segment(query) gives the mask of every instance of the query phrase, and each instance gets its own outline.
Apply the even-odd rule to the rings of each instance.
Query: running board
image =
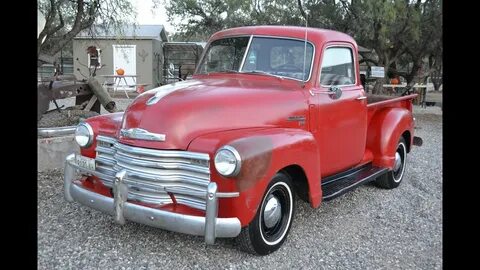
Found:
[[[326,201],[330,200],[344,194],[345,193],[352,190],[361,185],[372,181],[388,171],[388,168],[379,167],[373,166],[370,163],[363,166],[346,171],[323,179],[322,182],[323,200]]]

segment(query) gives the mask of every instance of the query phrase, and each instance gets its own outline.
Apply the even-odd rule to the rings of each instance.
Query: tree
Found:
[[[419,18],[417,24],[418,30],[412,38],[403,41],[405,44],[405,54],[403,54],[400,60],[405,63],[412,63],[412,69],[404,75],[404,76],[409,84],[413,84],[416,77],[419,82],[425,82],[432,74],[441,71],[442,61],[442,55],[443,51],[442,46],[442,33],[441,28],[442,24],[441,7],[441,1],[426,1],[422,4],[412,5]]]
[[[442,41],[442,21],[442,0],[299,0],[295,1],[287,0],[229,0],[225,1],[217,0],[179,0],[170,2],[166,7],[169,18],[179,17],[182,21],[179,25],[182,37],[207,39],[211,34],[221,29],[238,26],[267,24],[280,25],[305,25],[306,11],[309,10],[308,25],[312,27],[330,29],[348,33],[356,39],[357,43],[374,51],[375,58],[363,58],[362,61],[386,67],[386,74],[403,75],[411,86],[423,68],[425,58],[429,61],[423,70],[422,78],[441,70]],[[374,92],[381,91],[386,78],[377,80]],[[409,66],[408,71],[401,68]]]
[[[254,25],[302,25],[302,19],[297,9],[296,3],[289,0],[218,0],[184,0],[170,1],[166,4],[164,0],[161,2],[166,5],[167,15],[172,22],[174,18],[179,19],[180,23],[173,24],[179,29],[174,38],[180,40],[205,40],[213,33],[226,28]],[[156,0],[157,3],[162,0]]]
[[[38,0],[38,8],[44,15],[46,19],[44,28],[39,35],[37,41],[38,65],[45,63],[53,63],[55,60],[55,55],[70,42],[77,34],[86,29],[90,29],[93,36],[95,33],[95,25],[107,29],[118,29],[118,26],[132,21],[135,16],[132,5],[129,1],[116,0]]]
[[[387,74],[394,74],[403,75],[410,86],[415,83],[415,79],[422,68],[424,59],[434,55],[441,58],[441,38],[442,34],[441,27],[441,0],[418,0],[414,1],[404,0],[353,0],[349,3],[343,0],[339,0],[348,15],[352,18],[348,32],[355,37],[358,43],[373,49],[378,57],[378,64],[386,67]],[[380,79],[375,85],[374,92],[381,91],[384,81]],[[396,68],[400,65],[411,67],[406,71],[401,72]],[[432,67],[436,65],[432,62]]]
[[[213,33],[222,29],[239,25],[243,25],[245,16],[241,13],[247,8],[244,6],[246,1],[238,0],[179,0],[177,1],[169,1],[168,3],[162,2],[165,6],[169,20],[176,18],[180,19],[181,23],[173,23],[179,29],[176,37],[185,40],[189,40],[193,37],[197,40],[205,40]],[[161,0],[154,0],[158,5]]]

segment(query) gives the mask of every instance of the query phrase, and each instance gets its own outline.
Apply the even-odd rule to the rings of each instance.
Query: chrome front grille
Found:
[[[96,166],[98,171],[109,176],[101,179],[106,186],[112,187],[116,172],[123,170],[127,170],[127,175],[125,182],[129,189],[128,199],[146,203],[161,204],[173,203],[169,193],[173,194],[174,199],[179,203],[187,205],[194,208],[205,210],[206,206],[206,192],[210,179],[209,158],[208,154],[184,151],[164,150],[159,150],[136,147],[119,143],[113,138],[100,135],[97,136],[96,157]]]

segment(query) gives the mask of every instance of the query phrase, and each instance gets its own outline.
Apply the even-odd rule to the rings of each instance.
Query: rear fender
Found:
[[[248,225],[255,215],[268,185],[273,176],[280,170],[290,165],[299,165],[305,173],[308,181],[310,203],[314,207],[319,207],[321,199],[320,173],[318,147],[311,133],[296,129],[268,128],[270,129],[253,129],[228,131],[204,135],[197,138],[189,145],[188,151],[207,152],[210,156],[211,180],[217,182],[220,192],[240,192],[240,197],[220,199],[219,212],[219,217],[238,217],[243,227]],[[217,173],[213,161],[216,150],[225,145],[233,146],[239,153],[242,161],[241,170],[237,176],[233,178],[224,177]]]
[[[385,108],[376,112],[372,118],[367,131],[367,149],[371,150],[374,156],[373,165],[393,169],[394,164],[396,148],[401,135],[406,131],[410,132],[410,138],[413,138],[413,130],[414,126],[412,112],[403,108]],[[410,146],[412,142],[408,142]]]

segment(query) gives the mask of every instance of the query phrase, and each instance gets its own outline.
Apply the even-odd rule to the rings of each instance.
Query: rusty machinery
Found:
[[[116,107],[115,103],[106,90],[98,81],[95,77],[91,77],[87,80],[77,80],[74,75],[59,75],[52,77],[43,79],[38,85],[38,107],[37,122],[41,119],[42,115],[48,112],[50,102],[53,101],[56,107],[54,110],[61,110],[56,101],[55,100],[75,97],[75,105],[79,105],[80,108],[86,111],[94,111],[100,114],[100,104],[108,111],[111,112],[116,112]]]

